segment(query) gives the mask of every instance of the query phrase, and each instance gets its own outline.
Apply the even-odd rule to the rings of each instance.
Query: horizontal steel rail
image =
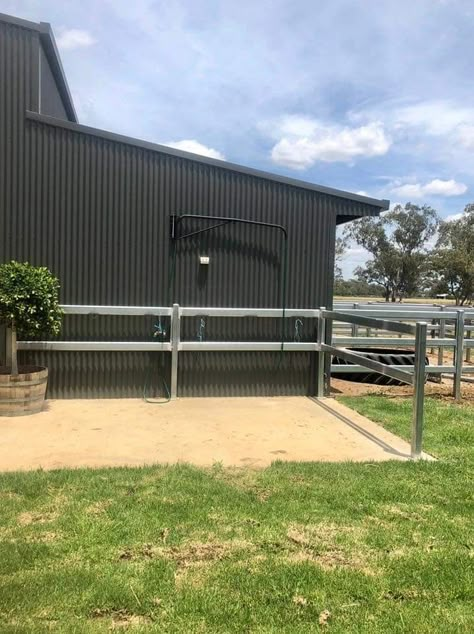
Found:
[[[21,350],[45,350],[68,351],[159,351],[172,351],[172,344],[168,342],[142,342],[136,341],[130,342],[108,341],[20,341],[17,346]],[[281,351],[281,342],[247,342],[193,341],[180,341],[178,351],[277,351]],[[307,342],[284,342],[284,352],[319,351],[318,343]]]
[[[376,318],[409,321],[428,321],[434,319],[440,319],[444,320],[448,319],[455,320],[457,316],[457,311],[452,310],[448,311],[439,311],[441,312],[421,310],[421,311],[401,310],[390,314],[389,311],[386,311],[378,309],[365,309],[345,309],[343,314],[354,315],[368,316]]]
[[[351,313],[342,313],[335,311],[324,310],[322,312],[325,319],[359,325],[371,328],[375,328],[404,334],[415,335],[415,327],[407,324],[378,319],[366,316],[354,315]]]
[[[356,352],[348,350],[344,348],[338,348],[326,344],[322,344],[321,349],[323,352],[330,353],[336,356],[344,359],[355,364],[361,365],[366,368],[380,374],[394,379],[413,386],[413,373],[398,369],[399,367],[390,366],[366,357]],[[346,366],[346,371],[350,372],[352,367],[353,366]]]
[[[334,322],[333,331],[337,331],[344,332],[350,330],[349,324],[341,322]],[[443,323],[444,327],[445,333],[455,333],[455,323]],[[429,323],[429,332],[437,332],[441,330],[441,324]],[[474,331],[474,326],[465,326],[465,332],[470,332]],[[391,319],[393,321],[397,320]],[[455,320],[450,320],[453,322]]]
[[[85,305],[60,305],[66,314],[72,314],[77,315],[81,314],[86,315],[109,315],[140,316],[144,315],[163,316],[170,316],[173,309],[166,307],[142,306],[129,306]]]
[[[412,338],[384,337],[345,337],[337,336],[333,338],[333,344],[345,346],[369,347],[388,346],[399,348],[408,347],[412,347],[416,344],[416,340]],[[449,347],[453,348],[456,344],[455,339],[429,339],[429,346],[434,348]],[[468,345],[472,347],[474,340]]]
[[[180,307],[180,313],[182,317],[202,316],[213,317],[250,317],[273,318],[281,318],[284,312],[280,309],[247,308],[189,307]],[[294,309],[286,308],[284,314],[285,318],[297,317],[318,318],[320,310],[314,309]]]
[[[367,368],[360,365],[346,365],[342,364],[334,365],[331,366],[331,374],[353,373],[367,373]],[[426,374],[453,374],[456,370],[455,366],[441,365],[426,365]],[[413,371],[414,367],[413,365],[409,365],[397,366],[389,365],[390,368],[398,368],[403,367],[403,371]],[[474,374],[474,366],[465,366],[463,369],[463,374]]]
[[[354,373],[367,373],[367,369],[365,366],[357,365],[351,365],[340,364],[331,366],[331,374]],[[436,366],[426,365],[426,374],[437,374],[452,373],[456,370],[454,366]],[[388,365],[389,368],[403,368],[403,371],[413,372],[415,365]],[[474,374],[474,365],[472,368]]]
[[[463,310],[467,313],[474,315],[474,307],[470,306],[457,306],[453,304],[445,305],[421,303],[422,304],[400,303],[370,302],[344,302],[334,301],[334,310],[346,311],[346,309],[357,310],[380,310],[388,312],[407,311],[417,312],[430,311],[441,313],[444,311]]]
[[[171,345],[169,342],[149,341],[128,341],[124,342],[116,341],[19,341],[17,347],[21,350],[81,351],[153,351],[157,352],[162,351],[167,352],[171,351]]]
[[[198,341],[180,341],[178,350],[183,351],[281,351],[281,342],[242,342]],[[284,352],[310,351],[313,352],[320,350],[319,345],[313,342],[284,342]]]

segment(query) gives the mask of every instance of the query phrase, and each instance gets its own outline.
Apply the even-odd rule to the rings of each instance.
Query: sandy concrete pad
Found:
[[[208,398],[180,399],[164,405],[152,405],[139,400],[124,399],[110,400],[59,400],[47,402],[45,411],[29,417],[0,418],[0,471],[43,468],[89,467],[188,462],[198,465],[210,465],[217,462],[227,465],[263,467],[276,460],[307,461],[376,461],[392,459],[402,460],[409,458],[409,447],[407,443],[332,399],[325,399],[321,405],[306,397],[276,397],[272,398]]]

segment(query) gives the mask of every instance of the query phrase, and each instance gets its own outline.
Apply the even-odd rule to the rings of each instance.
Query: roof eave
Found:
[[[214,166],[251,176],[277,182],[304,190],[308,190],[364,204],[375,209],[372,215],[376,215],[389,208],[390,201],[372,198],[353,193],[300,180],[229,162],[200,155],[158,144],[99,129],[33,112],[26,111],[27,118],[47,124],[68,129],[77,132],[89,135],[172,156],[186,159],[203,164]]]

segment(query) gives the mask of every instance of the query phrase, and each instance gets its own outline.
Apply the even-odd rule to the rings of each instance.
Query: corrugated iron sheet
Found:
[[[22,238],[22,227],[18,218],[18,210],[25,207],[25,157],[28,150],[28,137],[25,130],[25,110],[30,109],[38,110],[38,53],[39,39],[37,34],[15,25],[0,23],[0,261],[5,261],[11,258]],[[4,362],[5,346],[4,331],[0,326],[0,363]]]

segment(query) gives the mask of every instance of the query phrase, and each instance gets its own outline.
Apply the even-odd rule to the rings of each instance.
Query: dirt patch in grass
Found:
[[[186,582],[196,586],[202,585],[209,569],[214,564],[242,551],[246,551],[246,557],[255,551],[255,546],[250,542],[238,539],[226,541],[211,540],[207,541],[189,541],[176,546],[169,546],[153,544],[145,544],[126,548],[121,550],[118,555],[119,560],[125,562],[141,562],[157,558],[162,558],[172,562],[176,565],[175,578],[176,585],[182,585]]]
[[[12,543],[54,543],[60,541],[63,537],[62,533],[51,531],[47,531],[18,536],[15,536],[15,530],[13,527],[9,527],[0,531],[0,540],[4,542]]]
[[[54,543],[60,541],[62,538],[62,534],[58,532],[50,531],[46,531],[40,533],[29,536],[26,540],[31,542],[38,543]]]
[[[239,552],[244,551],[246,560],[256,547],[249,542],[242,540],[221,541],[213,540],[214,541],[204,542],[197,541],[187,542],[179,546],[168,548],[163,550],[163,556],[168,559],[174,562],[177,566],[175,573],[175,583],[177,587],[185,585],[191,585],[195,587],[203,586],[208,575],[213,565],[226,559]]]
[[[88,505],[85,509],[85,514],[93,516],[98,516],[106,512],[106,510],[112,505],[112,500],[101,500]]]
[[[0,491],[0,499],[15,500],[19,500],[23,497],[17,493],[10,491]]]
[[[365,570],[363,563],[355,557],[347,554],[340,550],[327,550],[323,552],[315,552],[314,550],[304,549],[304,550],[293,552],[288,555],[287,560],[292,563],[313,562],[319,565],[325,570],[331,570],[339,567],[344,568],[349,568],[366,571]]]
[[[370,554],[363,541],[365,533],[364,529],[348,526],[340,526],[332,524],[319,524],[317,525],[293,525],[289,527],[286,536],[290,544],[290,548],[286,558],[292,562],[298,562],[307,561],[316,563],[326,570],[334,569],[339,567],[356,569],[370,575],[376,574],[368,564]]]
[[[204,564],[218,561],[230,556],[234,552],[243,550],[248,551],[253,551],[255,547],[249,542],[242,540],[230,540],[232,541],[188,542],[179,546],[163,549],[164,556],[172,560],[182,567],[198,566]]]
[[[130,547],[120,550],[118,555],[118,559],[122,561],[138,561],[146,559],[152,559],[160,556],[163,554],[163,550],[161,547],[151,544],[145,544],[141,545]]]
[[[305,607],[309,604],[308,603],[307,599],[301,595],[294,595],[292,600],[294,604],[298,607]]]
[[[359,536],[365,532],[364,529],[352,526],[348,526],[333,524],[326,524],[322,523],[311,525],[291,525],[287,532],[287,536],[290,541],[305,546],[311,546],[317,544],[330,543],[334,543],[337,537],[355,535]]]
[[[32,524],[41,524],[53,522],[57,519],[59,514],[55,511],[47,512],[33,512],[28,511],[20,513],[17,519],[20,526],[28,526]]]
[[[390,517],[395,517],[417,522],[425,522],[428,518],[422,514],[430,511],[433,507],[430,505],[407,505],[409,504],[402,505],[387,505],[382,508],[383,512]]]
[[[96,609],[92,613],[91,618],[95,620],[98,619],[103,619],[110,620],[111,624],[110,629],[114,630],[117,629],[123,629],[133,627],[141,627],[149,625],[153,622],[151,618],[147,616],[132,613],[125,609],[109,610]]]
[[[259,470],[246,467],[225,468],[219,464],[215,464],[212,468],[207,470],[210,475],[214,478],[247,493],[253,494],[258,500],[264,502],[268,500],[272,493],[270,489],[259,484],[258,479],[260,473]]]

